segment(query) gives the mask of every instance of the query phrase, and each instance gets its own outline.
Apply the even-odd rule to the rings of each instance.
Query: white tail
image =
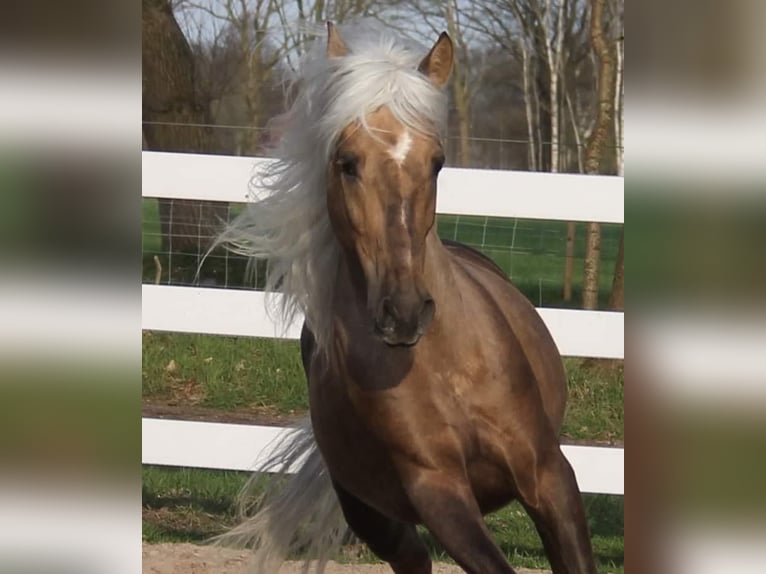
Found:
[[[305,558],[303,572],[308,574],[313,564],[315,573],[322,574],[328,560],[334,556],[348,537],[349,531],[344,519],[327,470],[315,443],[310,424],[307,419],[294,431],[280,441],[267,461],[259,467],[239,495],[238,508],[245,521],[230,531],[217,537],[214,542],[221,545],[246,546],[254,551],[252,571],[258,574],[275,574],[288,556],[299,555]],[[270,477],[265,473],[285,473],[291,466],[301,464],[297,473],[285,477]],[[253,512],[254,495],[258,498]]]

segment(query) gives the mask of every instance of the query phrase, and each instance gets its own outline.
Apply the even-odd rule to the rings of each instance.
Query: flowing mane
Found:
[[[275,151],[276,160],[251,182],[267,192],[263,198],[252,204],[230,224],[217,241],[248,257],[268,260],[266,290],[283,294],[279,312],[287,325],[302,311],[320,349],[326,348],[332,332],[332,301],[340,254],[340,249],[331,226],[326,205],[326,177],[333,150],[343,129],[356,121],[366,127],[365,116],[386,105],[397,119],[408,127],[441,139],[446,125],[447,104],[445,95],[416,69],[427,52],[426,48],[400,38],[376,22],[362,21],[339,27],[350,53],[342,57],[328,58],[326,37],[319,37],[302,62],[299,72],[292,82],[298,94],[288,112],[280,118],[281,136]]]

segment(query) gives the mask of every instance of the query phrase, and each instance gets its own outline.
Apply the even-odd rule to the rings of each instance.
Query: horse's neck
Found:
[[[434,301],[441,305],[454,305],[454,299],[460,295],[456,290],[450,254],[439,239],[434,226],[427,239],[425,269],[425,275],[426,285]]]

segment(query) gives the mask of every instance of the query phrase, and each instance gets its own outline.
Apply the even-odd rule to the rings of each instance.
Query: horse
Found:
[[[561,452],[558,438],[565,412],[567,381],[561,355],[535,308],[488,257],[466,246],[441,240],[434,226],[438,175],[445,161],[446,87],[455,59],[452,39],[443,32],[428,51],[400,38],[381,25],[359,22],[341,27],[328,23],[326,32],[302,62],[293,104],[281,120],[276,159],[258,181],[269,191],[234,220],[218,240],[246,256],[268,260],[266,289],[281,294],[281,319],[288,323],[302,312],[301,355],[308,385],[310,420],[276,448],[261,472],[300,467],[295,475],[272,484],[250,517],[218,541],[252,545],[257,571],[272,574],[292,551],[315,559],[318,573],[350,530],[397,574],[430,574],[431,558],[415,527],[424,526],[463,570],[473,574],[514,573],[486,526],[482,517],[518,499],[535,523],[554,574],[593,574],[595,566],[583,504],[572,468]]]

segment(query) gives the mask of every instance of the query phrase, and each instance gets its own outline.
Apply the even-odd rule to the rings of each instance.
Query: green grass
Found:
[[[194,469],[153,467],[147,466],[142,469],[143,537],[145,542],[203,542],[235,524],[235,497],[248,478],[247,473]]]
[[[595,361],[567,357],[564,361],[567,370],[569,394],[567,410],[562,431],[564,439],[591,442],[622,443],[624,439],[624,373],[622,363]]]
[[[142,390],[144,398],[170,399],[179,404],[189,404],[228,410],[268,406],[283,414],[307,408],[307,395],[297,342],[274,339],[258,339],[189,334],[144,332],[142,343],[143,358],[142,379]]]

